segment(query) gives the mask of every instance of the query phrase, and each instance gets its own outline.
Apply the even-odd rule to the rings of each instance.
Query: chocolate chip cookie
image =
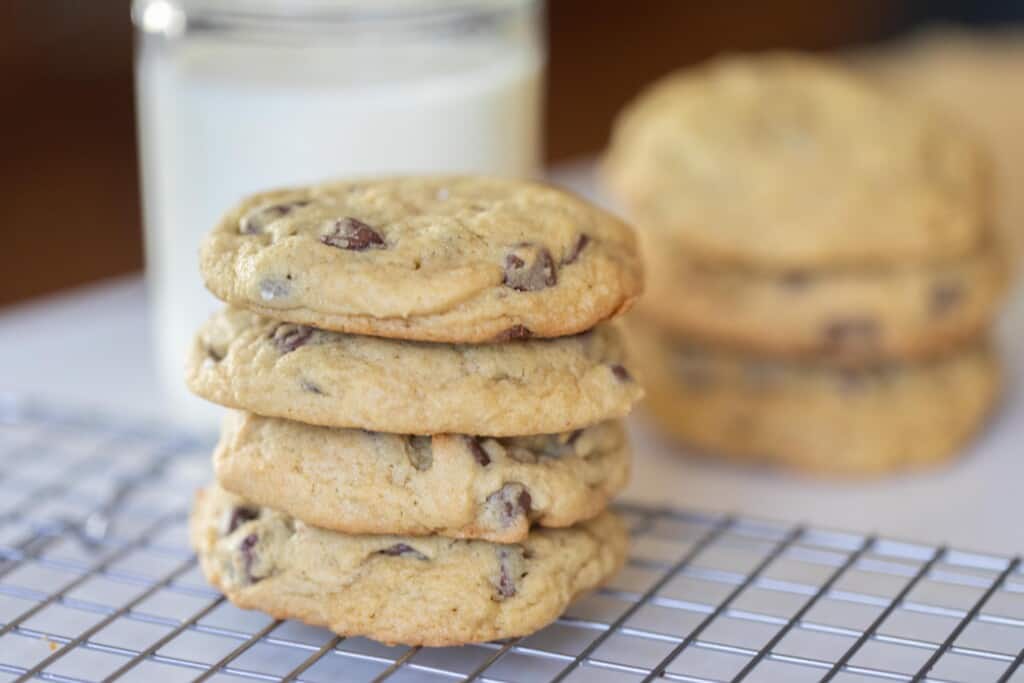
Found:
[[[637,305],[643,315],[676,334],[736,349],[793,358],[812,356],[846,366],[873,364],[880,358],[914,359],[935,356],[956,347],[983,331],[997,315],[1008,285],[1008,265],[997,245],[989,245],[978,253],[947,263],[866,269],[798,270],[774,273],[692,261],[668,244],[653,245],[647,250],[648,294]]]
[[[570,337],[514,341],[496,345],[456,345],[395,340],[325,331],[264,318],[248,311],[228,308],[212,317],[199,331],[187,364],[187,384],[198,396],[226,406],[320,426],[349,427],[403,434],[459,434],[503,436],[567,432],[626,415],[643,392],[629,370],[620,333],[613,324],[602,324],[590,331]]]
[[[214,487],[199,493],[191,522],[191,538],[205,576],[239,607],[265,611],[277,618],[292,618],[330,629],[343,636],[365,635],[387,643],[438,646],[456,645],[524,635],[540,629],[558,617],[574,597],[603,583],[617,571],[626,557],[628,541],[624,526],[610,511],[566,529],[536,529],[520,544],[503,545],[476,540],[385,535],[353,536],[316,528],[269,508],[256,506]]]
[[[605,165],[608,184],[639,224],[653,232],[658,242],[675,242],[696,260],[777,271],[907,264],[958,260],[979,250],[992,220],[989,162],[976,141],[951,119],[886,91],[825,60],[786,54],[726,57],[664,78],[627,107],[617,121]]]
[[[210,291],[225,301],[280,320],[342,332],[424,341],[476,343],[580,333],[628,308],[642,289],[641,269],[632,231],[617,219],[570,194],[539,183],[475,177],[411,177],[332,183],[250,196],[230,211],[202,244],[200,270]]]
[[[274,508],[315,526],[351,534],[439,535],[511,543],[524,541],[532,523],[547,527],[566,527],[599,514],[628,481],[629,455],[624,428],[617,420],[562,434],[492,438],[461,435],[410,436],[350,429],[315,427],[295,422],[234,411],[227,416],[213,461],[219,485],[255,504]]]
[[[822,473],[843,474],[872,474],[936,462],[956,453],[984,422],[998,398],[1000,379],[997,357],[982,340],[933,361],[918,363],[886,363],[852,370],[812,364],[765,360],[713,351],[668,337],[638,320],[631,325],[641,373],[649,395],[644,407],[659,427],[696,449],[753,461],[777,463]]]

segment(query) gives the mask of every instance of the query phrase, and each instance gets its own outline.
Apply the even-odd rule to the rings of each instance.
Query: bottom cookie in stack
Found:
[[[633,329],[636,362],[647,390],[646,411],[662,429],[695,448],[745,459],[772,462],[823,473],[848,474],[878,473],[940,461],[951,455],[976,432],[997,401],[1000,387],[999,358],[983,339],[943,356],[920,362],[885,362],[858,369],[837,367],[819,363],[761,359],[703,347],[672,336],[642,320],[634,320]]]
[[[627,554],[628,538],[624,526],[612,513],[604,512],[594,518],[563,529],[534,528],[520,544],[506,544],[434,536],[348,535],[311,526],[270,508],[253,505],[215,486],[199,492],[191,523],[191,537],[205,576],[238,606],[263,610],[278,618],[292,618],[327,627],[342,635],[364,635],[386,643],[443,646],[521,636],[538,630],[558,617],[576,595],[599,586],[619,569]]]

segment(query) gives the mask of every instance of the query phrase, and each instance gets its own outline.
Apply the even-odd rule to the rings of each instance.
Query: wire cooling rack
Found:
[[[619,506],[632,528],[633,546],[627,567],[608,587],[576,602],[562,619],[534,636],[498,643],[441,649],[388,647],[360,638],[340,638],[326,631],[235,608],[205,583],[186,544],[186,514],[193,491],[209,479],[208,443],[166,430],[92,420],[10,400],[0,400],[0,680],[101,681],[370,681],[638,681],[660,679],[701,683],[712,681],[1024,681],[1024,575],[1021,560],[805,527],[677,510]]]

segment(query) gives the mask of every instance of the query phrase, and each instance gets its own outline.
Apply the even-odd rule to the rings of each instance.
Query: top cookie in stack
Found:
[[[640,292],[642,277],[633,235],[626,225],[569,194],[536,183],[444,176],[335,183],[254,196],[230,212],[202,246],[201,270],[209,288],[231,305],[201,328],[188,363],[188,385],[200,396],[238,410],[229,416],[213,459],[218,483],[200,497],[192,521],[193,540],[206,575],[237,604],[329,627],[344,635],[368,635],[387,642],[442,645],[524,635],[555,619],[575,595],[605,581],[625,559],[626,539],[622,525],[604,508],[627,481],[630,457],[621,420],[643,393],[630,372],[617,327],[606,321],[628,308]]]
[[[982,363],[983,385],[956,432],[943,434],[938,447],[921,448],[905,436],[923,426],[877,419],[880,414],[914,412],[882,396],[920,397],[905,390],[904,370],[925,384],[949,373],[921,363],[943,364],[960,350],[976,348],[995,315],[1006,280],[1006,269],[992,224],[991,184],[987,156],[956,122],[881,89],[824,60],[784,54],[724,58],[668,76],[644,92],[619,116],[604,167],[609,187],[643,230],[651,290],[640,306],[642,316],[667,346],[685,347],[685,367],[736,367],[730,376],[772,376],[780,381],[767,394],[762,381],[744,387],[730,379],[718,388],[732,396],[719,421],[682,417],[671,427],[705,448],[769,457],[820,468],[858,471],[865,462],[873,469],[944,454],[971,432],[996,391],[992,363]],[[824,437],[810,440],[800,415],[855,385],[858,389],[812,430]],[[668,395],[651,404],[687,406],[690,399],[707,407],[708,389],[690,389],[681,405],[680,382],[664,381]],[[850,431],[881,431],[875,440],[852,439]],[[700,362],[701,349],[714,352]]]
[[[253,196],[228,214],[206,242],[201,252],[201,271],[209,289],[222,300],[277,319],[340,332],[401,339],[455,343],[481,343],[533,337],[557,337],[585,331],[627,309],[641,290],[641,276],[631,231],[615,219],[574,196],[540,184],[471,177],[445,177],[335,183]]]

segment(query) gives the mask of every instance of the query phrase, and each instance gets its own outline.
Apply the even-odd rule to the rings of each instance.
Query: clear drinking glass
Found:
[[[265,189],[344,176],[413,172],[471,172],[519,176],[538,174],[541,155],[541,110],[545,59],[542,0],[134,0],[132,14],[137,33],[136,80],[147,265],[157,370],[178,415],[205,421],[212,412],[187,395],[182,380],[183,361],[196,328],[218,305],[203,287],[197,269],[197,249],[202,235],[243,195]]]

